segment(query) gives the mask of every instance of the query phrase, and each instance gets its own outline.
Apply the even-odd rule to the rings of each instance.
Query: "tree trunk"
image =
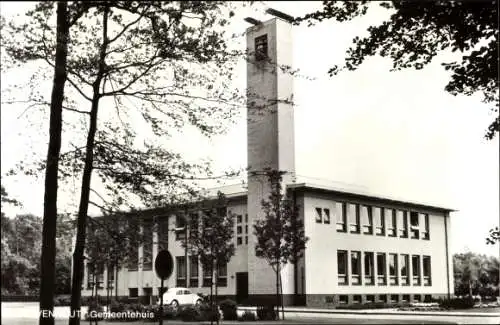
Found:
[[[277,263],[276,268],[276,314],[278,321],[279,319],[279,303],[280,299],[279,282],[279,276],[280,270],[279,263]]]
[[[285,318],[284,311],[284,303],[283,292],[282,281],[281,274],[279,278],[280,282],[280,303],[282,315],[282,320],[286,319]]]
[[[107,269],[106,280],[106,303],[107,309],[109,312],[110,298],[110,291],[113,289],[110,289],[110,280],[109,282],[110,274],[110,265],[107,265],[106,271]]]
[[[40,308],[39,325],[54,325],[53,309],[54,307],[55,277],[56,233],[58,177],[59,158],[61,143],[62,121],[62,108],[64,96],[64,87],[67,76],[66,64],[67,60],[67,52],[69,37],[69,26],[67,8],[67,2],[61,1],[57,3],[57,43],[55,57],[54,79],[51,97],[49,137],[46,172],[45,177],[44,210],[42,236],[40,298]]]
[[[215,270],[214,274],[215,282],[215,312],[218,314],[219,311],[217,302],[218,300],[218,271],[217,260],[215,263]],[[217,314],[216,323],[219,324],[219,317]]]
[[[119,270],[118,263],[115,263],[115,301],[118,301],[118,278]]]
[[[85,243],[87,219],[90,191],[91,177],[93,164],[95,135],[97,130],[97,116],[100,97],[99,89],[103,78],[105,67],[105,57],[108,39],[107,38],[107,27],[109,11],[109,6],[105,4],[105,9],[103,15],[103,43],[100,50],[99,65],[97,76],[93,86],[93,95],[90,116],[90,121],[89,130],[87,138],[85,162],[82,180],[81,194],[77,222],[77,234],[75,250],[73,256],[73,273],[71,295],[71,311],[70,315],[75,315],[75,317],[70,317],[69,325],[79,325],[80,321],[79,315],[81,299],[81,279],[83,272],[83,266]]]

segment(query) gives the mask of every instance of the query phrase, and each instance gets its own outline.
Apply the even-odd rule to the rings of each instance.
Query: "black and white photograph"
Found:
[[[1,323],[9,325],[158,324],[500,324],[500,310],[499,36],[498,0],[283,1],[102,1],[0,1],[1,171]]]

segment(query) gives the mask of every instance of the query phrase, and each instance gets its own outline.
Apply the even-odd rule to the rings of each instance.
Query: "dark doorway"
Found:
[[[237,273],[236,274],[236,299],[237,303],[243,303],[248,297],[248,272],[239,272]]]
[[[152,288],[150,287],[145,287],[144,289],[143,287],[144,297],[144,303],[149,305],[153,304],[152,293]]]

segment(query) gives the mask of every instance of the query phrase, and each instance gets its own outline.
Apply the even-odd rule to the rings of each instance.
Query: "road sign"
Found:
[[[172,256],[169,251],[165,250],[161,250],[156,257],[155,262],[155,269],[157,276],[163,280],[169,278],[172,273],[174,265],[174,262]]]

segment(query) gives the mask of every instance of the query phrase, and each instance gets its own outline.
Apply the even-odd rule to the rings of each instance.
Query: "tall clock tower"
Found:
[[[286,19],[287,15],[281,14],[285,17],[279,17],[263,22],[247,19],[255,25],[247,29],[247,50],[248,54],[247,69],[247,136],[248,164],[248,208],[249,224],[253,225],[254,221],[263,217],[261,201],[268,198],[270,193],[270,182],[265,174],[266,170],[278,170],[284,172],[283,179],[283,188],[295,179],[294,142],[293,83],[293,76],[288,72],[292,65],[292,30],[291,19]],[[274,295],[276,291],[276,283],[275,274],[265,260],[255,257],[255,239],[252,235],[248,245],[248,270],[249,292],[250,296]],[[285,296],[293,293],[293,266],[288,266],[282,271],[283,291]]]

